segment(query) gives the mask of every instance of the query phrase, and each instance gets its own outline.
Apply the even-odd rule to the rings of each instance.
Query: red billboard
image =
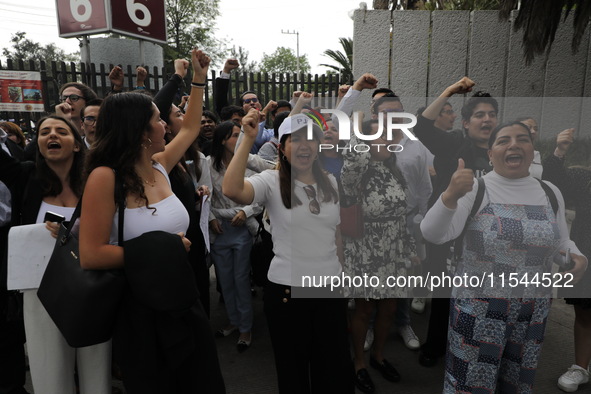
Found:
[[[40,72],[26,71],[16,71],[0,70],[0,111],[31,112],[44,112],[44,106],[41,76]]]
[[[111,30],[115,32],[134,37],[155,42],[166,43],[166,29],[165,6],[164,0],[110,0],[112,20]]]
[[[101,33],[105,33],[109,31],[109,27],[105,0],[56,0],[56,6],[58,19],[59,37],[74,37],[82,35]]]
[[[166,29],[165,0],[56,0],[60,37],[72,37],[90,34],[112,32],[134,37],[153,42],[166,43]]]

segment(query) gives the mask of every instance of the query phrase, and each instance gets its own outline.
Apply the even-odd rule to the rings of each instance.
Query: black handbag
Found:
[[[259,224],[259,227],[257,233],[254,238],[254,240],[250,255],[250,259],[252,272],[252,277],[255,285],[263,287],[269,282],[267,277],[269,268],[274,255],[272,238],[271,234],[264,229],[262,214],[256,218]]]
[[[45,271],[37,294],[41,302],[69,345],[73,347],[84,347],[106,342],[112,337],[126,283],[122,270],[88,270],[80,267],[78,238],[72,233],[72,229],[80,214],[81,206],[81,199],[69,223],[61,223],[59,232],[54,249]],[[118,180],[115,187],[119,190],[118,204],[119,208],[119,245],[122,246],[123,238],[124,196]]]

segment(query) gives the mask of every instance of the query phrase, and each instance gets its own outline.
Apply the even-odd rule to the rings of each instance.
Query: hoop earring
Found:
[[[287,161],[287,157],[282,153],[281,155],[281,159],[284,161]]]
[[[493,167],[493,165],[492,161],[489,161],[490,168],[491,167]]]

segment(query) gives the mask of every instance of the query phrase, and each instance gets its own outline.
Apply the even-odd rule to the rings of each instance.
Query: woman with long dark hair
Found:
[[[314,298],[291,297],[294,290],[301,296],[311,289],[304,287],[307,276],[316,278],[341,274],[343,258],[340,235],[338,193],[335,179],[325,173],[317,159],[322,130],[315,123],[311,126],[313,133],[311,140],[307,138],[306,129],[312,120],[302,113],[286,119],[279,128],[279,167],[244,179],[249,151],[257,137],[258,112],[252,108],[242,122],[245,136],[226,172],[223,183],[223,194],[241,204],[261,204],[267,208],[272,232],[274,258],[268,272],[269,282],[264,291],[264,307],[274,352],[278,379],[279,393],[353,393],[352,368],[349,352],[346,315],[346,301],[338,296],[334,299],[320,298],[315,294],[306,294]]]
[[[189,262],[193,269],[202,304],[207,315],[210,316],[209,272],[206,260],[207,251],[203,234],[200,227],[200,218],[201,202],[203,195],[210,194],[211,186],[211,178],[205,157],[199,150],[197,139],[189,147],[182,158],[169,174],[173,193],[180,199],[189,214],[190,220],[186,236],[192,243],[189,252]],[[180,88],[187,73],[186,60],[178,59],[174,61],[175,73],[155,96],[154,101],[160,111],[160,117],[166,124],[165,128],[166,132],[165,139],[167,144],[171,142],[181,130],[184,118],[184,112],[172,102]]]
[[[252,299],[250,283],[250,251],[258,226],[255,216],[262,212],[262,207],[256,204],[248,205],[238,204],[223,195],[222,190],[222,184],[226,170],[233,158],[236,145],[240,132],[240,125],[231,121],[227,121],[220,124],[215,128],[211,148],[211,154],[208,158],[213,187],[210,223],[212,259],[216,269],[216,274],[220,284],[229,321],[227,326],[217,331],[217,336],[227,336],[238,329],[240,334],[237,345],[238,351],[243,352],[250,346],[252,339],[251,333],[253,318]],[[264,160],[258,156],[249,154],[247,176],[251,175],[273,167],[273,163]]]
[[[172,192],[168,174],[178,163],[198,135],[204,90],[210,58],[196,48],[192,53],[193,76],[191,86],[192,93],[181,128],[176,137],[167,146],[164,139],[165,127],[157,107],[148,96],[136,93],[123,93],[110,96],[103,102],[96,127],[96,140],[87,162],[89,173],[82,206],[80,237],[80,264],[87,269],[101,269],[124,268],[129,282],[141,278],[124,296],[118,323],[113,338],[116,358],[122,371],[124,384],[128,393],[224,393],[225,389],[218,362],[217,353],[207,318],[199,301],[195,282],[180,274],[189,270],[186,253],[191,243],[185,236],[189,222],[188,213],[180,201]],[[117,209],[125,209],[123,235],[125,243],[124,248],[115,244],[117,237]],[[125,207],[117,207],[115,201],[116,175],[122,181],[125,194]],[[155,299],[148,297],[155,292],[162,295]],[[138,300],[150,299],[150,305]],[[169,283],[168,277],[174,278],[173,283]],[[153,273],[162,273],[163,277]],[[167,255],[158,257],[163,252]]]
[[[17,192],[12,196],[20,196],[12,213],[19,216],[12,222],[24,225],[44,222],[45,214],[49,211],[59,214],[69,220],[82,194],[84,181],[83,172],[85,146],[74,125],[70,121],[58,116],[52,115],[37,121],[38,149],[36,163],[26,162],[19,163],[0,149],[0,180]],[[34,389],[39,392],[55,394],[76,392],[74,377],[75,365],[78,369],[79,386],[81,394],[94,393],[111,393],[110,363],[111,359],[111,342],[80,348],[73,348],[69,346],[38,298],[36,289],[23,291],[25,329],[30,369]],[[46,226],[56,237],[59,228],[57,223],[46,222]]]

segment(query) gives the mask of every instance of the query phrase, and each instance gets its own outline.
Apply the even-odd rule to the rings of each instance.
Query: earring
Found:
[[[489,161],[490,168],[491,167],[493,167],[493,165],[492,161]]]
[[[281,159],[285,161],[287,161],[287,157],[283,154],[281,154]]]

